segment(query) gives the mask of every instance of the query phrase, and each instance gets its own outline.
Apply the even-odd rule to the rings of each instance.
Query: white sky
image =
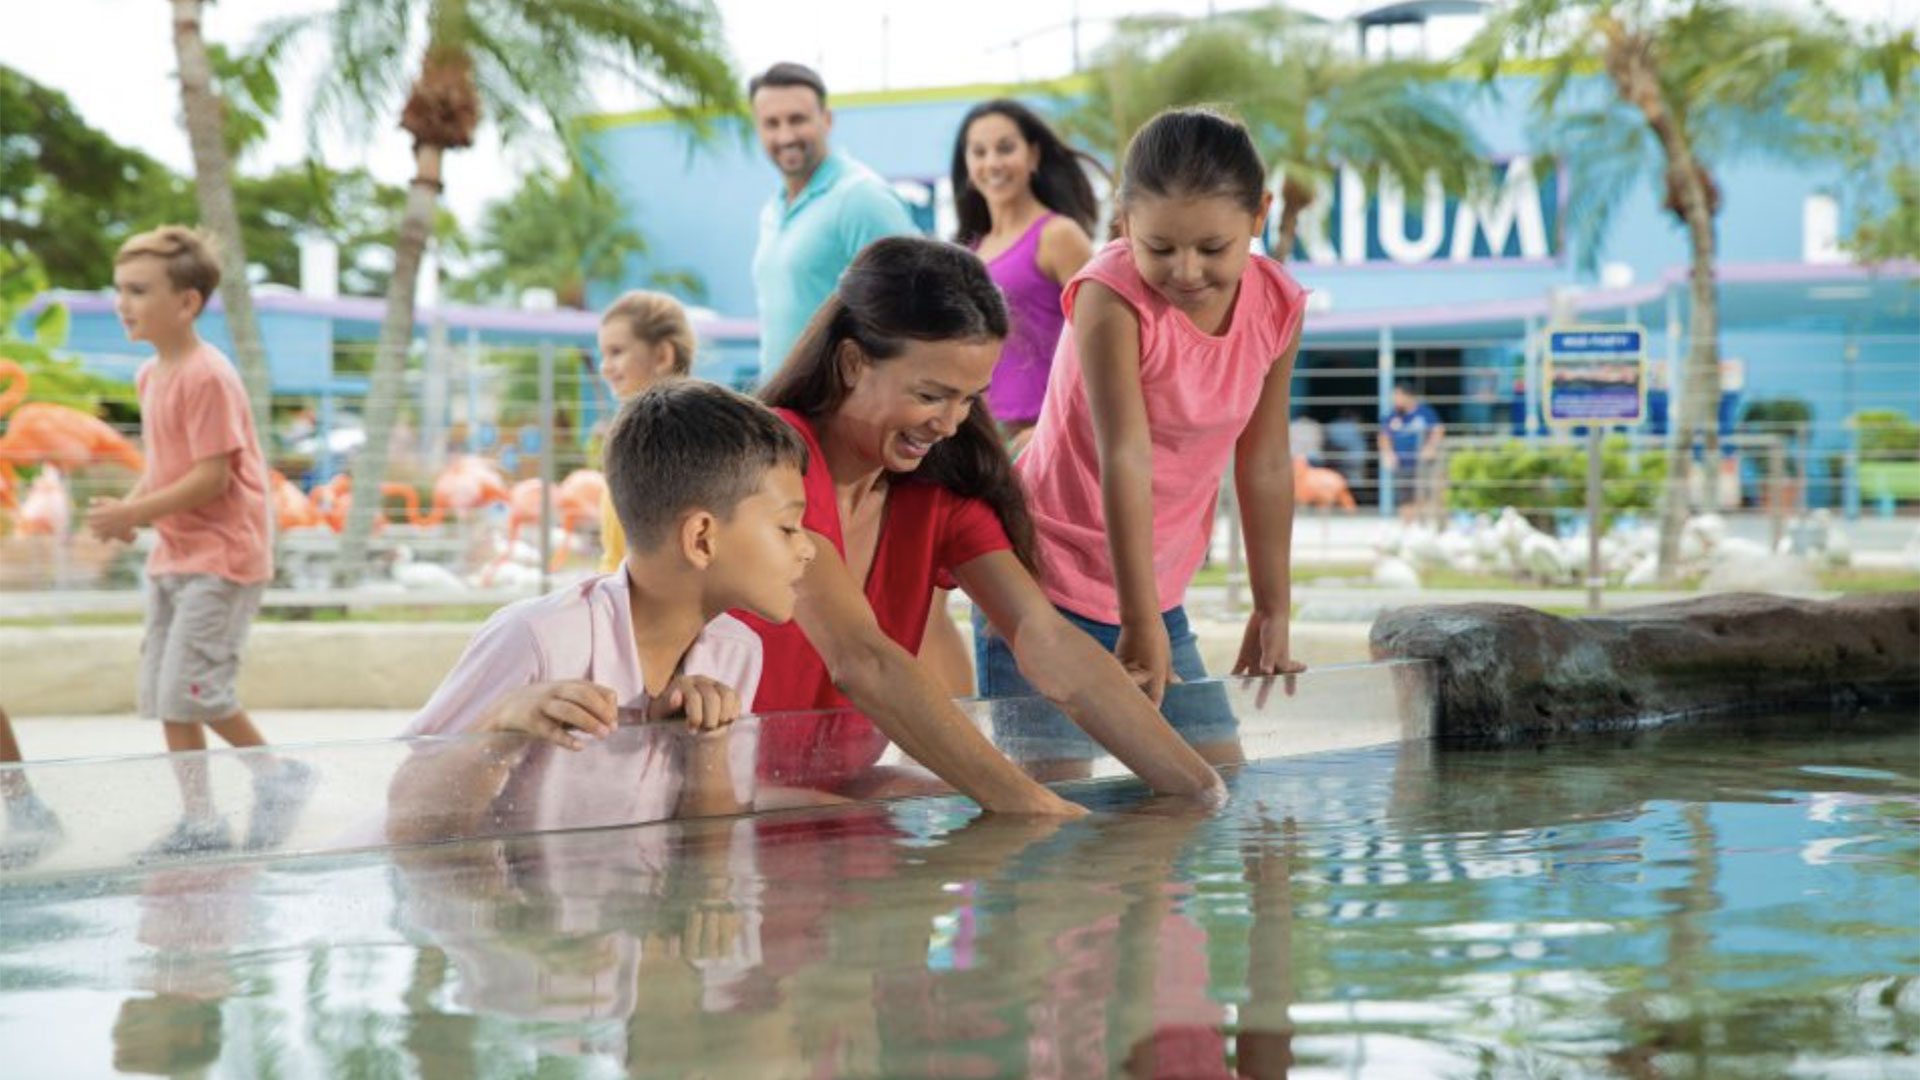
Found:
[[[1001,81],[1057,76],[1072,70],[1072,22],[1079,17],[1081,51],[1090,54],[1117,15],[1147,12],[1201,13],[1251,6],[1246,0],[966,0],[958,4],[906,0],[718,0],[733,57],[743,75],[785,58],[816,65],[835,92]],[[0,62],[67,94],[90,124],[182,171],[190,171],[190,155],[178,112],[168,4],[163,0],[56,0],[15,6],[0,37]],[[480,145],[448,159],[445,201],[470,225],[484,201],[507,194],[539,148],[502,149],[485,130]],[[306,94],[313,58],[303,68],[281,73],[285,104],[267,144],[240,164],[249,174],[302,159],[306,145]],[[243,47],[267,20],[326,7],[325,0],[228,0],[208,6],[204,24],[208,39]],[[395,130],[364,146],[330,135],[321,143],[328,163],[338,168],[366,164],[381,180],[404,184],[412,169],[406,138]],[[1855,19],[1920,24],[1920,0],[1827,0],[1828,5]],[[1376,5],[1379,0],[1293,0],[1296,8],[1332,18]],[[651,105],[629,90],[601,93],[601,108],[617,112]]]

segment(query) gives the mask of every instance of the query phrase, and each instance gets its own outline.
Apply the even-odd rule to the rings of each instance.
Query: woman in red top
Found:
[[[1009,328],[1004,301],[977,257],[959,247],[920,237],[876,240],[856,257],[785,363],[759,394],[800,432],[811,454],[804,521],[820,551],[803,579],[795,619],[782,627],[747,618],[764,640],[765,659],[755,712],[856,708],[821,718],[784,720],[761,731],[761,775],[777,783],[783,777],[856,797],[874,794],[880,777],[870,770],[889,741],[989,810],[1060,813],[1074,810],[1011,764],[952,702],[913,655],[925,630],[934,587],[959,585],[1008,643],[1030,684],[1160,793],[1219,797],[1218,776],[1168,725],[1115,658],[1063,619],[1034,581],[1033,527],[995,422],[980,403]]]

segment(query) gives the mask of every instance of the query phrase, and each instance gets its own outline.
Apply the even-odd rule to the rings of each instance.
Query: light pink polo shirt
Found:
[[[1139,277],[1125,239],[1109,243],[1068,283],[1061,300],[1070,323],[1079,286],[1092,279],[1112,289],[1131,306],[1141,323],[1140,376],[1151,439],[1154,575],[1162,611],[1181,605],[1188,583],[1206,555],[1217,493],[1237,440],[1247,426],[1273,363],[1287,351],[1300,333],[1306,293],[1277,262],[1254,255],[1243,274],[1228,329],[1219,336],[1207,335]],[[1034,515],[1047,595],[1055,604],[1095,621],[1116,623],[1120,606],[1108,544],[1100,486],[1100,462],[1077,343],[1071,328],[1062,333],[1042,410],[1031,443],[1016,463]]]
[[[583,677],[613,689],[622,710],[622,726],[604,741],[573,752],[542,742],[531,747],[495,803],[515,831],[586,828],[671,818],[683,785],[674,732],[668,724],[628,724],[649,702],[635,642],[625,565],[618,572],[593,577],[543,596],[519,601],[494,613],[425,706],[402,734],[408,736],[457,734],[469,731],[489,705],[507,692],[537,682]],[[730,615],[720,615],[704,628],[683,660],[682,673],[709,677],[735,688],[745,712],[752,709],[761,674],[761,644],[758,635]],[[751,723],[729,733],[728,760],[735,791],[746,797],[752,790],[757,739]]]
[[[158,538],[146,563],[148,574],[212,574],[240,584],[264,583],[274,575],[268,526],[267,473],[255,432],[246,389],[230,361],[217,349],[204,343],[177,364],[152,359],[140,366],[135,379],[142,412],[142,433],[147,462],[144,490],[149,495],[179,480],[199,461],[224,455],[231,460],[231,479],[225,492],[207,504],[161,517],[153,523]]]

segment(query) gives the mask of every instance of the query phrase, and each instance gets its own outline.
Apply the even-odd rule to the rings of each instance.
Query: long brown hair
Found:
[[[1095,233],[1100,208],[1087,171],[1106,172],[1092,156],[1069,147],[1036,113],[1017,101],[1000,97],[975,106],[963,117],[953,148],[950,172],[958,227],[954,239],[962,245],[973,246],[992,229],[992,218],[983,195],[972,186],[967,161],[967,135],[973,122],[987,115],[1002,115],[1016,125],[1025,141],[1040,152],[1038,165],[1029,182],[1035,198],[1046,208],[1075,220],[1090,237]]]
[[[851,393],[836,358],[842,342],[852,341],[876,364],[899,356],[911,341],[999,341],[1007,337],[1009,322],[1004,300],[978,258],[955,245],[919,237],[889,237],[871,243],[850,263],[837,288],[817,312],[784,363],[758,391],[761,401],[818,420],[834,413]],[[1038,573],[1033,521],[995,420],[983,402],[976,402],[955,434],[937,443],[911,477],[987,503],[1007,533],[1017,557],[1032,572]]]

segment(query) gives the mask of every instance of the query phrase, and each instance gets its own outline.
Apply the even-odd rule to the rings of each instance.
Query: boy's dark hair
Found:
[[[649,387],[622,406],[608,434],[604,451],[604,465],[611,501],[632,550],[649,551],[666,541],[683,514],[706,509],[725,521],[741,501],[758,491],[767,470],[788,464],[805,473],[808,452],[794,429],[764,406],[732,390],[699,380],[671,378]]]
[[[1140,129],[1129,144],[1122,173],[1119,200],[1123,207],[1139,196],[1188,198],[1214,196],[1231,197],[1249,213],[1259,212],[1266,184],[1266,170],[1246,126],[1230,116],[1209,106],[1164,110]]]
[[[1075,220],[1091,237],[1094,233],[1100,208],[1085,167],[1105,172],[1091,156],[1067,146],[1037,114],[1019,102],[1005,98],[990,100],[974,107],[962,118],[954,144],[950,171],[958,223],[955,241],[969,246],[991,231],[991,217],[983,195],[971,184],[967,162],[967,132],[976,120],[989,115],[1002,115],[1017,126],[1024,140],[1039,150],[1039,163],[1031,179],[1032,192],[1044,207]]]
[[[771,406],[789,408],[812,419],[832,414],[851,393],[838,358],[841,342],[852,341],[875,363],[898,357],[911,341],[1004,341],[1010,320],[1002,295],[977,256],[956,245],[924,237],[888,237],[873,242],[859,253],[840,278],[838,288],[818,310],[781,368],[760,388],[759,399]],[[1022,563],[1037,572],[1033,522],[996,423],[983,400],[974,404],[956,434],[937,443],[913,474],[913,481],[936,483],[962,496],[982,499],[993,509]]]
[[[763,72],[750,78],[748,85],[748,97],[749,103],[761,88],[768,87],[805,87],[814,91],[821,105],[825,106],[827,99],[827,91],[823,80],[819,74],[805,65],[793,62],[777,62]]]

